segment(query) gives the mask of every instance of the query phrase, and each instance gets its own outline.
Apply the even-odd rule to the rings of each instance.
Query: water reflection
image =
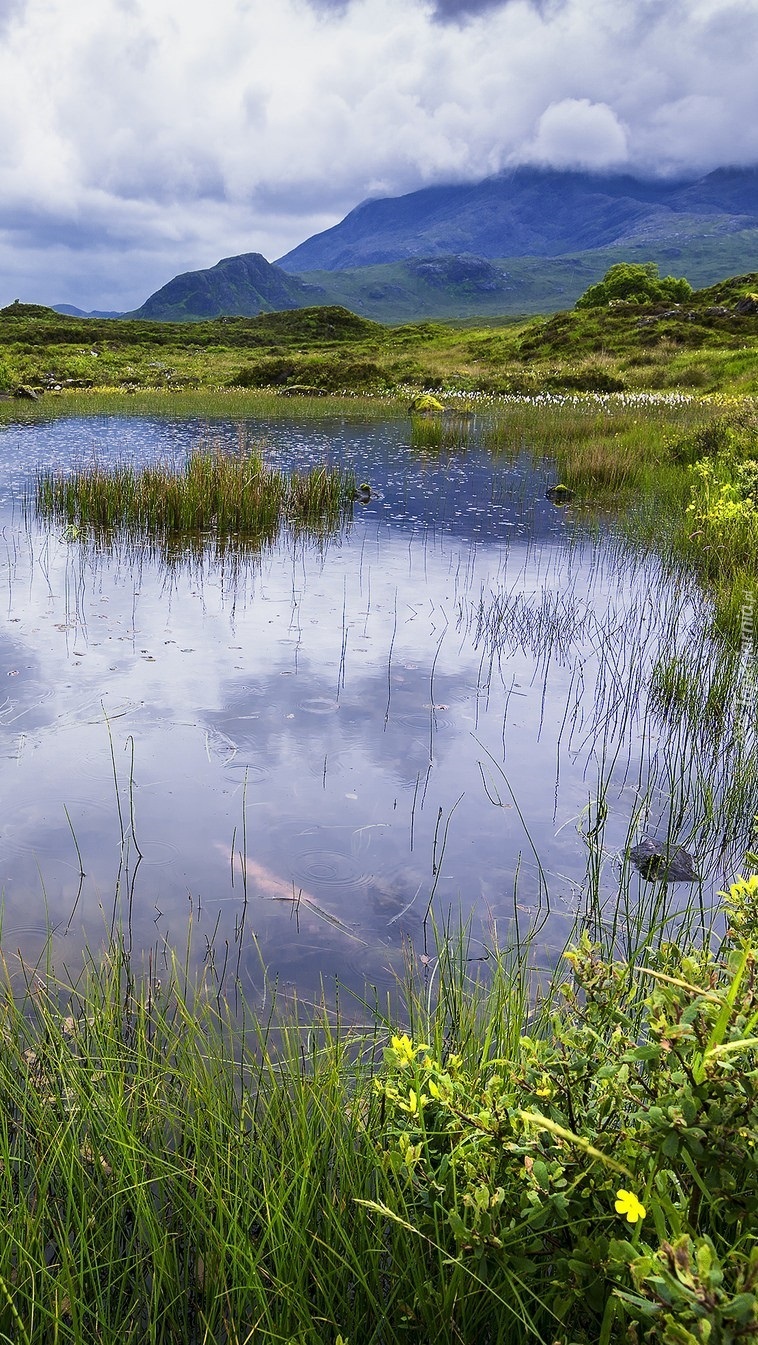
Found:
[[[409,941],[420,956],[429,903],[438,919],[472,918],[475,938],[506,940],[540,912],[544,955],[556,955],[580,903],[589,859],[599,867],[602,898],[613,899],[630,831],[675,826],[683,842],[697,826],[706,894],[717,887],[731,858],[703,826],[697,788],[671,776],[687,747],[649,711],[647,689],[655,658],[691,638],[701,616],[694,592],[663,579],[653,562],[634,564],[609,536],[572,538],[569,519],[544,498],[550,467],[497,463],[471,443],[463,456],[417,458],[404,425],[255,426],[273,462],[284,469],[327,459],[372,482],[371,502],[357,508],[351,528],[318,544],[286,531],[261,555],[186,552],[171,563],[148,547],[98,547],[21,519],[19,495],[38,462],[71,463],[90,453],[138,462],[182,456],[200,437],[235,444],[239,426],[124,420],[55,423],[0,432],[5,461],[4,560],[8,620],[0,645],[5,696],[0,712],[3,947],[36,959],[51,925],[54,956],[74,962],[78,946],[106,938],[115,908],[137,949],[166,940],[181,949],[191,922],[195,949],[261,995],[274,978],[314,994],[322,977],[388,985]],[[592,832],[602,797],[602,829]]]

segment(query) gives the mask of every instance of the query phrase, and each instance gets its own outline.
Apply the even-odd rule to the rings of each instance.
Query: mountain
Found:
[[[758,265],[758,228],[691,239],[666,239],[570,253],[554,257],[514,256],[496,262],[464,256],[414,259],[337,271],[304,272],[299,278],[323,288],[331,296],[328,301],[385,324],[426,319],[468,319],[522,316],[571,308],[587,287],[598,282],[612,265],[619,262],[656,262],[662,275],[685,276],[696,289],[707,287],[727,276],[754,271]]]
[[[58,304],[50,306],[54,311],[63,315],[68,316],[102,319],[118,318],[122,316],[121,311],[103,311],[99,310],[85,311],[75,306],[67,304]]]
[[[642,180],[626,175],[607,176],[524,167],[472,184],[428,187],[403,196],[364,201],[334,227],[303,242],[278,260],[277,265],[292,275],[316,271],[337,271],[404,260],[466,254],[487,259],[521,256],[554,257],[593,249],[696,238],[758,228],[758,168],[722,168],[694,181]]]
[[[694,181],[642,181],[629,176],[605,176],[525,168],[474,184],[432,187],[400,197],[364,202],[333,228],[307,240],[273,265],[256,252],[224,259],[212,267],[176,276],[127,317],[189,321],[228,315],[244,316],[323,305],[344,306],[367,318],[389,323],[425,318],[467,318],[521,315],[567,308],[616,261],[657,262],[663,274],[685,275],[694,287],[710,286],[725,275],[752,272],[758,263],[758,168],[720,169]]]
[[[256,252],[223,259],[211,268],[180,274],[150,296],[140,308],[123,316],[177,321],[210,318],[223,315],[256,316],[262,312],[281,311],[330,302],[321,288],[289,275]]]

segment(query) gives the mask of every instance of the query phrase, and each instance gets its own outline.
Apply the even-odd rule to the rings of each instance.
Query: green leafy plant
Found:
[[[440,1055],[432,1045],[396,1034],[385,1053],[386,1072],[375,1084],[385,1112],[386,1141],[381,1162],[397,1183],[416,1234],[444,1247],[449,1258],[472,1275],[471,1293],[485,1294],[484,1282],[519,1307],[522,1319],[547,1332],[549,1321],[561,1323],[567,1341],[618,1339],[617,1310],[638,1325],[666,1306],[664,1341],[685,1343],[699,1289],[666,1269],[672,1239],[695,1239],[700,1276],[706,1276],[707,1245],[729,1254],[735,1288],[707,1305],[715,1325],[735,1314],[755,1312],[739,1286],[755,1283],[751,1248],[758,1219],[758,962],[743,933],[756,921],[758,878],[738,881],[725,896],[732,918],[730,935],[719,954],[664,944],[639,965],[612,962],[585,936],[566,955],[574,975],[512,1053],[465,1061],[457,1054]],[[619,1237],[621,1222],[634,1229],[631,1242]],[[668,1289],[660,1289],[660,1266]]]
[[[588,288],[575,304],[577,309],[602,307],[617,303],[648,304],[668,301],[676,303],[685,302],[692,293],[692,288],[686,278],[660,277],[657,264],[651,262],[642,264],[628,263],[618,263],[609,268],[602,281]]]

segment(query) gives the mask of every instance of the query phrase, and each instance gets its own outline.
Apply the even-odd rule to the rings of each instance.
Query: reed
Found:
[[[616,526],[630,541],[660,556],[672,574],[684,567],[697,576],[706,599],[712,604],[714,628],[734,646],[739,638],[743,610],[754,603],[758,558],[758,513],[754,460],[757,424],[753,398],[696,397],[680,394],[625,393],[593,396],[543,395],[515,399],[489,411],[483,437],[493,453],[513,458],[525,450],[546,459],[563,484],[574,490],[578,498],[573,513],[586,524],[613,511]]]
[[[164,464],[137,469],[126,464],[105,468],[96,463],[70,473],[40,470],[35,481],[34,507],[39,517],[78,531],[89,530],[167,543],[175,538],[242,538],[256,546],[272,542],[285,518],[297,527],[315,530],[336,528],[349,517],[357,486],[351,473],[324,466],[288,477],[266,465],[260,450],[244,447],[234,455],[211,447],[192,451],[180,471]]]
[[[405,398],[367,394],[339,395],[335,394],[290,396],[268,389],[250,389],[215,387],[202,387],[191,390],[141,388],[130,392],[120,388],[98,388],[50,394],[36,403],[9,400],[0,402],[0,421],[41,420],[94,415],[180,417],[214,420],[259,417],[266,420],[292,419],[325,420],[345,417],[353,421],[373,421],[379,416],[406,416]]]
[[[465,448],[469,443],[474,420],[473,412],[452,409],[441,413],[412,413],[410,418],[411,424],[411,446],[415,449],[422,451],[452,450]]]

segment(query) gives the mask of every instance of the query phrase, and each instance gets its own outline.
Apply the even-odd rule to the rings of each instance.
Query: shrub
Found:
[[[642,966],[610,962],[586,935],[567,956],[575,978],[520,1037],[516,1050],[485,1052],[476,1063],[403,1034],[392,1037],[384,1076],[375,1083],[386,1112],[383,1164],[401,1192],[406,1219],[419,1238],[470,1272],[470,1297],[497,1296],[523,1325],[525,1338],[595,1343],[622,1339],[618,1316],[647,1329],[645,1340],[684,1345],[758,1338],[756,1219],[758,1215],[758,1037],[758,960],[749,941],[758,926],[758,877],[736,882],[727,895],[732,927],[720,955],[663,944]],[[391,1219],[391,1210],[374,1205],[375,1213]]]
[[[325,392],[353,391],[362,392],[375,391],[386,386],[387,381],[384,372],[375,362],[366,360],[348,360],[337,357],[284,357],[265,358],[239,369],[229,381],[228,386],[248,388],[304,386]]]
[[[577,309],[606,307],[616,303],[651,304],[663,302],[686,302],[692,293],[692,288],[686,278],[660,277],[657,264],[651,262],[642,264],[617,263],[607,271],[602,281],[588,288],[575,304]]]

